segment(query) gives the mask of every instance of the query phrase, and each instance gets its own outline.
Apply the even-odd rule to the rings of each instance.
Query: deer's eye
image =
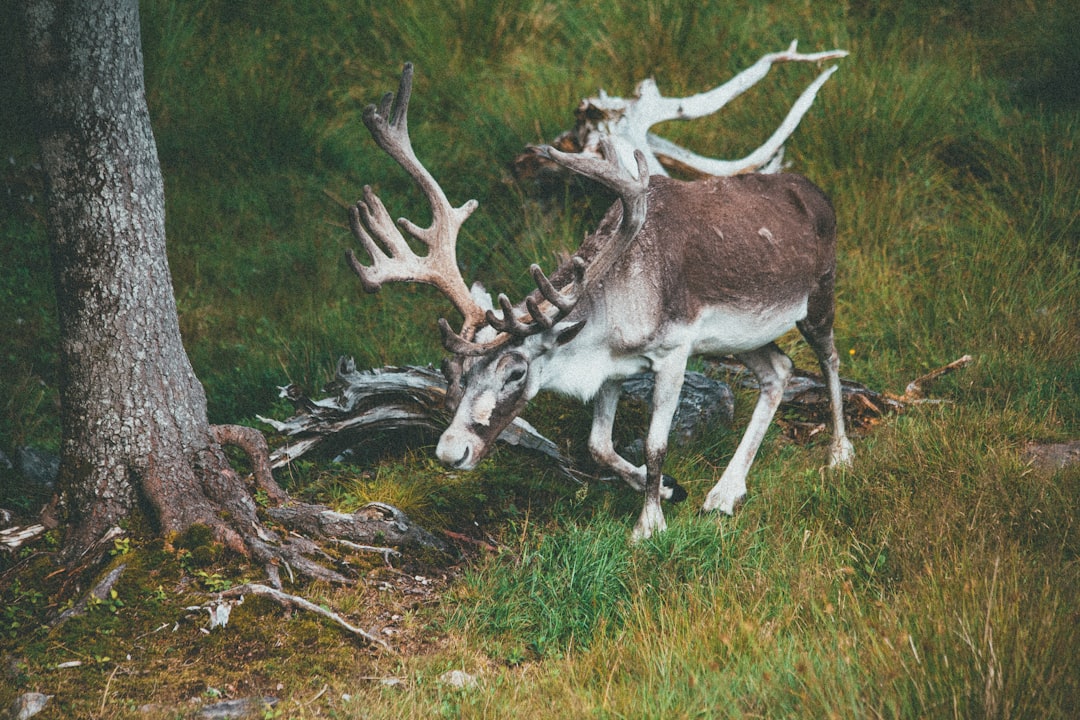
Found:
[[[523,379],[525,375],[525,370],[522,368],[514,368],[510,373],[507,378],[507,382],[512,383],[517,382]]]

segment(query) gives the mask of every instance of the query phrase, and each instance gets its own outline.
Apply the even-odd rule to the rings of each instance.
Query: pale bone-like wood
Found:
[[[609,96],[601,89],[597,96],[583,99],[576,112],[579,124],[571,133],[584,154],[598,155],[601,137],[613,142],[621,164],[633,172],[636,166],[634,152],[644,153],[651,175],[667,175],[663,160],[706,175],[726,176],[749,172],[776,172],[780,170],[783,146],[812,104],[819,90],[837,68],[833,66],[824,71],[798,98],[780,126],[761,146],[745,157],[737,160],[718,160],[698,155],[650,132],[651,127],[666,121],[695,119],[715,113],[765,77],[774,64],[786,62],[820,62],[848,56],[847,51],[835,50],[806,54],[797,52],[797,41],[793,41],[786,51],[768,54],[728,81],[711,90],[688,97],[663,97],[652,78],[641,81],[630,98]]]

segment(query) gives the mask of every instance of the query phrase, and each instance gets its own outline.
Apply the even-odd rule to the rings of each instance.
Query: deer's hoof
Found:
[[[710,493],[698,514],[702,516],[717,512],[721,513],[728,516],[733,516],[738,509],[746,502],[746,496],[745,492],[736,496],[722,497],[715,497]]]
[[[686,490],[671,476],[664,474],[662,477],[662,487],[664,491],[663,495],[665,499],[674,504],[684,501],[688,496]]]

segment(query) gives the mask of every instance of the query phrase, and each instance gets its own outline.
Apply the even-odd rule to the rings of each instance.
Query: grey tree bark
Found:
[[[183,348],[165,246],[163,183],[145,97],[137,0],[30,0],[23,7],[25,47],[47,186],[47,224],[52,253],[61,333],[62,440],[60,482],[70,525],[65,544],[70,557],[141,506],[163,532],[181,531],[196,522],[210,526],[225,544],[242,551],[246,543],[235,528],[255,519],[254,504],[226,460],[207,420],[205,395]],[[221,519],[223,510],[232,515],[231,524]]]
[[[277,562],[304,576],[343,584],[351,579],[309,557],[326,558],[317,544],[298,536],[281,537],[261,522],[246,482],[231,469],[221,445],[239,445],[251,457],[256,485],[276,504],[290,501],[271,476],[265,439],[254,428],[208,424],[204,389],[194,373],[182,343],[166,249],[163,182],[146,102],[137,0],[28,0],[23,6],[25,48],[46,183],[47,228],[53,260],[61,340],[61,411],[62,441],[59,483],[67,527],[63,555],[70,562],[97,553],[112,527],[141,512],[161,534],[180,533],[196,524],[208,526],[221,543],[264,564],[273,583],[279,585]],[[388,517],[356,514],[344,539],[363,542],[397,528],[413,526],[400,510]],[[312,508],[292,502],[292,512],[302,515]]]

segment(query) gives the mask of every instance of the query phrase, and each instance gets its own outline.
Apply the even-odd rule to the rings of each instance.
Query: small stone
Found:
[[[265,710],[277,704],[277,698],[271,697],[255,697],[223,701],[206,706],[199,711],[195,717],[199,720],[230,720],[236,718],[258,717],[262,715]]]
[[[27,720],[42,711],[47,703],[53,696],[35,692],[28,692],[16,698],[11,709],[11,717],[15,720]]]
[[[474,676],[461,670],[453,670],[445,673],[439,677],[439,681],[443,684],[458,688],[466,688],[475,686],[478,679]]]

